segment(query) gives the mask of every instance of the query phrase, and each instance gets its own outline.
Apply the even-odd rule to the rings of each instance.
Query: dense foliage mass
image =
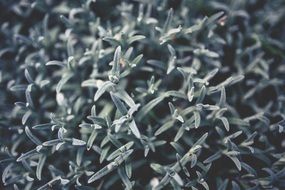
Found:
[[[189,189],[196,190],[285,189],[285,47],[285,0],[124,0],[73,0],[69,1],[43,0],[1,0],[0,58],[0,169],[2,176],[1,189],[76,189],[80,190],[99,189]]]

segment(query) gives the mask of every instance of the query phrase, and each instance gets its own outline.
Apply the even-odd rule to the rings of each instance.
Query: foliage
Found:
[[[285,57],[285,2],[281,0],[270,1],[262,0],[217,0],[213,1],[199,0],[134,0],[130,1],[100,0],[79,0],[66,1],[44,0],[1,1],[0,66],[0,168],[2,175],[2,189],[76,189],[80,190],[97,189],[222,189],[285,189],[285,93],[284,89]]]

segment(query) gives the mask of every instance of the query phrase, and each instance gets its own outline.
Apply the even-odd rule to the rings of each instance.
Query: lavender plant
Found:
[[[270,1],[262,0],[210,0],[126,0],[122,1],[108,0],[76,0],[66,1],[44,0],[19,0],[15,1],[1,1],[0,62],[0,169],[2,176],[1,189],[76,189],[81,190],[98,189],[150,189],[154,190],[167,189],[205,189],[231,190],[285,189],[285,93],[284,89],[285,57],[285,2],[281,0]]]

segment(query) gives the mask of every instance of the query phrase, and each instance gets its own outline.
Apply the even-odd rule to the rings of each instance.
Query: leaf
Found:
[[[122,100],[131,108],[136,106],[135,102],[134,101],[130,96],[125,90],[120,90],[116,92],[115,95]]]
[[[132,120],[129,124],[130,129],[135,136],[139,139],[141,138],[141,135],[134,120]]]
[[[151,163],[150,166],[154,171],[160,174],[161,174],[165,173],[165,169],[159,164],[155,163]]]
[[[13,91],[25,91],[27,87],[27,85],[15,85],[11,87],[10,90]]]
[[[118,46],[115,51],[113,61],[113,65],[111,71],[112,75],[118,77],[119,77],[120,73],[120,67],[121,51],[121,46]]]
[[[134,150],[129,150],[127,151],[121,156],[115,159],[114,162],[109,163],[109,164],[100,170],[92,176],[89,178],[88,183],[91,183],[101,178],[111,172],[119,166],[124,160],[128,158],[133,151]]]
[[[169,107],[170,109],[170,113],[173,115],[175,111],[175,109],[174,105],[170,102],[168,102]]]
[[[184,127],[180,127],[174,139],[175,142],[177,142],[183,135],[185,131],[185,128]]]
[[[108,147],[103,148],[100,154],[100,163],[102,163],[105,159],[107,155],[110,148],[110,146],[106,146]]]
[[[187,100],[187,96],[183,93],[178,91],[171,90],[173,91],[168,91],[164,93],[165,98],[166,97],[170,97],[171,96],[177,98],[179,98]]]
[[[97,80],[93,79],[90,79],[83,81],[81,84],[82,87],[98,87],[98,86],[97,82],[98,84]]]
[[[125,172],[126,171],[122,169],[124,168],[119,167],[121,168],[118,168],[118,173],[121,179],[126,187],[126,190],[131,190],[133,185],[132,184],[129,179]]]
[[[228,156],[234,163],[238,169],[240,172],[241,170],[241,163],[237,157],[232,156]]]
[[[42,170],[47,157],[43,154],[42,154],[39,159],[39,160],[36,170],[36,175],[39,180],[41,180]]]
[[[79,167],[81,165],[83,157],[84,151],[85,151],[84,148],[80,148],[77,150],[76,157],[76,163]]]
[[[63,62],[54,60],[52,61],[50,61],[46,63],[46,66],[54,65],[55,66],[65,67],[67,65]]]
[[[125,165],[125,169],[126,175],[129,177],[127,178],[131,178],[132,174],[132,166],[131,162],[127,163]]]
[[[110,92],[111,98],[114,103],[116,107],[122,115],[126,115],[128,112],[127,108],[125,106],[121,101],[114,93]]]
[[[134,142],[132,141],[130,142],[129,142],[118,149],[108,156],[107,161],[110,161],[114,159],[125,151],[129,150],[134,144]]]
[[[50,127],[54,124],[50,123],[46,123],[42,124],[39,124],[32,127],[32,129],[38,130],[49,129],[50,129]]]
[[[244,119],[236,118],[228,118],[228,122],[231,124],[241,126],[249,126],[250,125],[249,122],[242,120]]]
[[[70,22],[68,18],[67,19],[64,15],[60,15],[60,20],[64,23],[67,28],[68,28],[72,27],[72,23]]]
[[[249,173],[255,176],[257,176],[257,172],[254,170],[256,169],[254,169],[249,165],[243,162],[241,162],[241,164],[242,168],[243,168]]]
[[[28,158],[32,158],[30,157],[40,154],[36,149],[33,149],[25,153],[21,154],[21,156],[15,161],[19,162]]]
[[[129,45],[136,41],[137,41],[147,38],[143,35],[135,35],[131,37],[127,40],[127,42]]]
[[[25,132],[27,136],[28,136],[31,141],[32,141],[37,145],[38,145],[42,144],[40,140],[35,136],[34,136],[28,127],[27,125],[25,128]]]
[[[171,176],[177,183],[179,186],[183,186],[184,184],[183,180],[181,178],[178,174],[179,173],[175,172],[174,175]]]
[[[166,131],[172,127],[173,127],[174,122],[175,121],[171,120],[167,122],[160,127],[154,134],[156,136],[160,135],[161,134]]]
[[[228,183],[228,179],[227,179],[223,181],[221,185],[220,183],[218,190],[226,190],[227,188]]]
[[[226,86],[229,86],[241,81],[242,80],[244,79],[244,75],[239,75],[235,76],[232,76],[228,78],[224,81],[216,86],[212,87],[209,88],[209,94],[211,94],[217,91]]]
[[[113,86],[114,86],[114,82],[113,84],[111,81],[107,81],[105,82],[100,86],[96,92],[94,97],[94,101],[96,101],[103,95],[106,90]]]
[[[109,37],[107,36],[103,38],[103,40],[109,42],[111,45],[115,46],[117,46],[121,45],[121,42],[112,37]]]
[[[163,33],[168,31],[171,25],[171,24],[173,17],[173,9],[171,8],[168,12],[167,18],[164,24],[163,29]]]
[[[34,103],[33,102],[31,92],[32,94],[32,86],[34,85],[30,84],[26,89],[25,94],[28,107],[29,106],[33,108],[34,108]]]
[[[88,119],[92,120],[93,123],[99,126],[108,126],[105,119],[98,116],[87,116]]]
[[[232,181],[232,189],[235,190],[240,190],[240,188],[238,184],[236,182]]]
[[[86,144],[86,142],[85,141],[74,138],[72,138],[72,145],[77,146],[82,146]]]
[[[175,65],[176,61],[176,56],[172,56],[174,57],[171,57],[168,63],[167,73],[165,74],[170,74],[175,68],[176,63]]]
[[[202,145],[205,141],[208,136],[208,132],[206,133],[201,137],[200,138],[200,139],[196,141],[196,143],[191,147],[194,147],[198,145]]]
[[[220,55],[215,52],[211,51],[207,49],[201,48],[203,49],[195,49],[193,52],[194,54],[199,56],[200,55],[204,55],[211,58],[218,58],[219,56]]]
[[[191,102],[192,102],[194,95],[194,87],[191,87],[189,91],[188,89],[187,95],[188,101]]]
[[[24,74],[25,72],[25,76],[28,82],[30,83],[34,83],[34,82],[28,70],[29,69],[25,69]]]
[[[133,67],[137,66],[142,59],[143,58],[143,54],[141,54],[137,56],[131,61],[131,67]]]
[[[206,25],[207,24],[208,25],[213,23],[219,19],[223,14],[224,16],[224,12],[223,11],[219,11],[221,12],[216,13],[207,19]]]
[[[196,104],[202,103],[205,97],[206,93],[206,87],[203,85],[199,93],[199,95],[196,101]]]
[[[158,97],[152,100],[142,107],[137,114],[136,117],[138,121],[141,121],[145,115],[146,115],[158,104],[164,99],[164,96],[158,96]]]
[[[72,75],[73,74],[66,73],[68,74],[64,74],[60,81],[58,83],[56,87],[56,92],[59,93],[60,93],[61,90],[64,84],[70,79],[71,79]]]
[[[229,131],[230,129],[229,123],[226,117],[223,117],[219,118],[222,122],[226,130]]]
[[[32,114],[32,112],[30,111],[28,111],[23,115],[22,120],[22,125],[25,125],[29,118]]]
[[[224,107],[226,103],[226,92],[224,87],[221,88],[221,93],[219,103],[218,105],[221,107]]]
[[[200,113],[197,111],[192,112],[194,113],[195,123],[195,128],[198,128],[200,126],[201,118]]]
[[[197,158],[196,154],[192,154],[191,157],[191,168],[192,168],[196,165],[197,161]]]
[[[202,162],[206,164],[211,163],[216,160],[220,158],[221,157],[221,153],[219,152],[216,153],[209,157],[205,160]]]
[[[90,150],[92,148],[93,144],[93,143],[95,140],[98,133],[97,134],[97,129],[95,128],[93,128],[92,132],[87,142],[87,150]]]
[[[91,183],[101,178],[111,172],[117,167],[114,162],[111,162],[111,163],[104,167],[100,170],[94,174],[94,175],[89,178],[88,183]]]
[[[207,81],[207,82],[211,79],[218,73],[219,69],[217,68],[211,71],[205,76],[203,80]]]
[[[54,139],[52,140],[46,141],[41,144],[44,146],[52,146],[57,145],[57,144],[62,142],[62,140],[58,139]]]

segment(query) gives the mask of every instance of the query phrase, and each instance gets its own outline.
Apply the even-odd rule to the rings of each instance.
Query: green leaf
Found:
[[[92,148],[93,144],[93,143],[95,140],[98,133],[96,128],[93,128],[92,132],[87,142],[87,150],[90,150]]]
[[[26,159],[30,158],[36,155],[37,155],[41,154],[36,150],[38,149],[33,149],[25,153],[21,154],[21,156],[15,161],[19,162]]]
[[[167,18],[164,24],[163,29],[163,33],[168,31],[171,26],[171,24],[173,17],[173,9],[171,8],[168,12]]]
[[[132,120],[129,124],[130,129],[135,136],[139,139],[141,138],[141,135],[134,120]]]
[[[100,170],[94,174],[94,175],[89,178],[88,183],[91,183],[101,178],[111,172],[117,167],[115,163],[113,162],[111,162],[111,163],[104,167]]]
[[[22,120],[22,125],[25,125],[28,120],[32,114],[32,112],[31,111],[28,111],[23,115]]]
[[[111,81],[107,81],[105,82],[100,86],[96,92],[94,97],[94,101],[96,101],[103,95],[106,90],[113,86],[114,86],[114,82],[113,84]]]
[[[232,156],[228,156],[234,163],[240,172],[242,168],[241,167],[241,163],[237,157]]]
[[[25,91],[27,87],[27,85],[15,85],[11,87],[10,90],[13,91]]]
[[[41,180],[42,170],[47,157],[46,156],[42,154],[39,159],[39,160],[36,171],[36,175],[39,180]]]
[[[183,135],[185,131],[185,128],[181,126],[178,131],[174,139],[175,142],[177,142]]]
[[[118,169],[118,173],[121,179],[126,187],[126,190],[131,190],[133,185],[132,184],[129,179],[127,175],[126,174],[125,170],[123,168],[119,167]]]
[[[33,81],[32,77],[29,72],[28,69],[25,69],[24,73],[26,78],[29,83],[34,83],[34,79]]]
[[[120,46],[121,44],[121,42],[112,37],[104,37],[103,40],[109,42],[111,45],[116,46]]]
[[[132,164],[133,163],[129,162],[125,164],[125,169],[126,175],[129,177],[127,178],[131,178],[132,174]]]
[[[67,81],[71,79],[72,75],[73,74],[67,73],[65,74],[64,74],[60,81],[58,83],[56,87],[56,92],[59,93],[61,93],[59,92],[63,89],[62,88]]]
[[[208,136],[208,132],[206,133],[201,137],[199,138],[201,139],[197,140],[193,146],[194,147],[198,145],[202,145],[205,141]]]
[[[60,20],[64,23],[67,28],[73,27],[72,26],[72,24],[69,19],[64,16],[65,15],[60,15]]]
[[[221,107],[224,107],[226,103],[226,92],[224,87],[221,88],[221,93],[219,103],[218,105]]]
[[[130,142],[129,142],[118,149],[108,156],[107,161],[110,161],[114,159],[124,152],[125,151],[129,150],[134,144],[134,142],[132,141]]]
[[[195,128],[198,128],[200,126],[201,118],[200,113],[197,111],[192,112],[194,113],[195,123]]]
[[[51,61],[50,61],[46,63],[46,66],[54,65],[55,66],[66,67],[67,65],[63,62],[55,60]]]
[[[143,35],[135,35],[131,37],[127,40],[127,42],[129,45],[136,41],[137,41],[147,38]]]
[[[35,108],[34,105],[31,93],[32,93],[32,89],[33,85],[31,84],[27,86],[25,93],[26,99],[28,106],[33,107],[31,108]]]
[[[166,131],[172,127],[173,127],[174,123],[174,122],[175,121],[171,120],[169,121],[164,124],[156,131],[154,135],[157,136],[161,134]]]
[[[86,145],[86,142],[82,140],[74,138],[72,138],[72,145],[77,146],[81,146]]]
[[[146,115],[158,104],[163,100],[164,100],[164,96],[160,96],[152,100],[142,107],[137,114],[136,117],[138,121],[141,121],[144,117]]]
[[[101,178],[111,172],[115,169],[124,161],[128,158],[133,151],[134,150],[130,150],[126,151],[122,156],[117,157],[114,161],[110,163],[106,166],[100,170],[92,176],[89,178],[88,183],[91,183]]]
[[[202,162],[206,164],[211,163],[216,160],[220,158],[221,157],[221,153],[219,152],[216,153],[209,157],[205,160]]]
[[[194,95],[194,87],[191,87],[189,91],[188,89],[187,95],[188,101],[191,102],[192,102]]]
[[[159,164],[155,163],[151,163],[150,166],[154,171],[160,174],[166,173],[165,172],[165,171],[164,167]]]
[[[143,54],[141,54],[137,56],[131,61],[131,67],[133,67],[137,66],[142,59],[143,58]]]
[[[229,123],[226,117],[223,117],[219,118],[222,122],[226,130],[229,131],[230,129]]]
[[[202,103],[205,97],[206,93],[206,87],[203,85],[199,93],[199,95],[196,101],[196,104]]]
[[[206,25],[207,24],[208,25],[213,23],[219,19],[223,14],[224,16],[224,12],[223,11],[219,11],[221,12],[216,13],[207,19]]]
[[[103,148],[100,154],[100,163],[102,163],[105,159],[106,158],[108,153],[110,149],[110,146],[106,146],[108,147]]]
[[[114,103],[116,107],[122,115],[126,115],[128,112],[127,108],[125,106],[121,101],[114,93],[110,92],[111,98]]]
[[[120,73],[120,67],[121,51],[121,46],[118,46],[115,51],[113,61],[113,65],[111,71],[112,75],[118,77],[119,77]]]
[[[28,136],[31,141],[32,141],[37,145],[38,145],[42,144],[40,140],[34,135],[32,133],[28,127],[27,125],[25,128],[25,132],[27,136]]]

